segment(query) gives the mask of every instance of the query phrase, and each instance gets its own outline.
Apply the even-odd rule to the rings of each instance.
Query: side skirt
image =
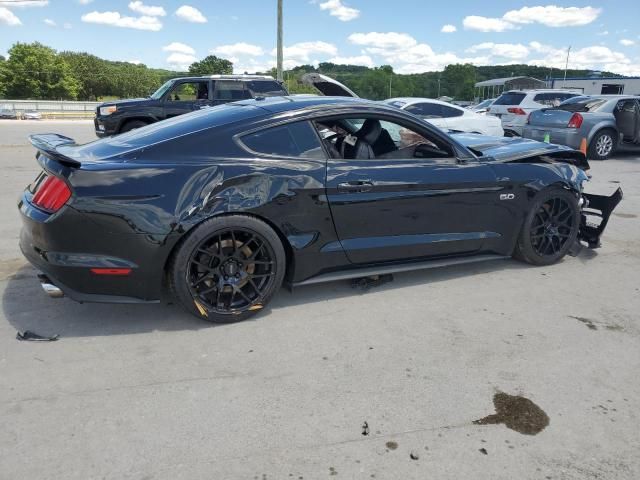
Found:
[[[291,284],[291,288],[295,287],[320,283],[363,277],[411,271],[425,269],[437,268],[449,266],[481,262],[486,261],[511,259],[513,257],[491,254],[484,254],[475,256],[441,259],[390,265],[380,265],[368,267],[363,267],[322,274],[300,282]]]

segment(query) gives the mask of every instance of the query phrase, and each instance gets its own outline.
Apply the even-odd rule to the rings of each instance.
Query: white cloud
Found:
[[[466,30],[474,30],[484,32],[502,32],[518,28],[511,23],[499,18],[491,18],[472,15],[474,16],[468,16],[463,19],[463,25]]]
[[[350,21],[355,19],[360,16],[360,11],[354,8],[348,7],[342,3],[342,0],[327,0],[327,1],[320,3],[319,6],[321,10],[328,10],[331,16],[335,16],[340,20],[344,22]]]
[[[441,32],[446,33],[452,33],[457,31],[457,30],[456,26],[450,24],[446,24],[441,28]]]
[[[128,5],[129,9],[144,16],[166,16],[166,11],[162,6],[158,6],[144,5],[142,1],[137,0],[135,1],[131,1]]]
[[[605,36],[609,35],[609,31],[605,30],[605,31],[598,32],[597,35],[600,36]]]
[[[530,49],[535,52],[542,53],[548,53],[554,50],[554,47],[550,46],[551,45],[546,45],[536,41],[533,41],[529,43],[529,45]]]
[[[331,58],[326,62],[342,65],[355,65],[364,66],[372,68],[374,65],[373,59],[367,55],[363,55],[359,56],[346,57],[338,56]]]
[[[180,53],[188,55],[195,55],[195,49],[190,46],[183,43],[177,42],[173,42],[161,48],[164,51],[171,52]]]
[[[124,28],[130,28],[142,30],[158,31],[162,29],[162,24],[157,17],[151,17],[147,16],[135,17],[123,16],[118,12],[113,12],[109,11],[103,12],[94,11],[81,16],[82,22],[107,25]]]
[[[72,24],[67,22],[66,21],[63,25],[63,28],[66,29],[70,29],[72,28]]]
[[[185,21],[195,23],[206,23],[207,19],[199,10],[191,6],[187,5],[183,5],[176,10],[175,15],[179,18]]]
[[[264,55],[264,51],[262,47],[255,45],[242,42],[236,44],[224,45],[218,46],[211,50],[211,53],[218,55],[222,55],[227,57],[232,56],[260,56]]]
[[[57,25],[55,21],[47,18],[48,19],[44,19],[44,23],[49,26],[56,27]]]
[[[300,42],[284,48],[285,63],[287,60],[294,62],[294,66],[300,64],[300,62],[308,62],[311,60],[311,56],[317,54],[325,56],[336,56],[338,52],[336,46],[332,44],[320,41],[315,41],[311,42]],[[276,50],[274,49],[271,53],[272,55],[276,55]]]
[[[87,5],[93,2],[93,0],[78,0],[78,4],[79,3],[82,5]]]
[[[508,22],[519,24],[526,24],[539,23],[551,27],[581,26],[589,24],[596,20],[602,11],[600,8],[586,7],[560,7],[553,5],[545,6],[523,7],[521,9],[509,11],[502,18]]]
[[[137,59],[133,59],[131,60],[126,60],[127,63],[130,63],[136,65],[140,65],[142,63],[141,60]]]
[[[179,70],[184,71],[188,70],[189,66],[193,63],[197,61],[197,57],[193,55],[182,53],[176,52],[170,54],[166,61],[169,66],[175,69]]]
[[[348,38],[350,42],[359,45],[381,50],[409,48],[417,44],[417,41],[411,36],[405,33],[389,32],[384,33],[376,32],[371,32],[367,33],[353,33]]]
[[[521,44],[497,43],[486,42],[472,46],[466,51],[470,53],[476,53],[480,51],[488,51],[493,56],[511,59],[512,60],[521,60],[527,58],[529,54],[529,49],[525,46]]]
[[[633,62],[623,53],[614,51],[605,46],[597,45],[586,47],[571,52],[569,60],[569,69],[590,69],[601,70],[630,75],[640,75],[640,66],[637,62]],[[554,48],[544,57],[529,60],[527,63],[533,65],[538,65],[564,69],[566,58],[566,47]]]
[[[621,39],[620,42],[621,45],[626,46],[630,46],[635,45],[635,41],[634,40],[626,39]]]
[[[50,1],[46,0],[22,1],[19,0],[13,1],[0,0],[0,7],[16,7],[20,8],[25,7],[44,7],[48,5]]]
[[[14,26],[23,25],[19,18],[8,9],[0,6],[0,24],[10,26]]]

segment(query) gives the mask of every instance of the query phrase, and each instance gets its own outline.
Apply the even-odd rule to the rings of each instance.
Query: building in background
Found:
[[[640,95],[640,77],[601,77],[595,71],[593,76],[585,77],[576,77],[564,79],[562,78],[552,78],[548,80],[549,88],[566,89],[578,90],[587,95],[599,95],[604,94],[623,95]]]

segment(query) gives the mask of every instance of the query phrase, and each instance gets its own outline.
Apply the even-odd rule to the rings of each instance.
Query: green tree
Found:
[[[476,67],[470,64],[454,64],[447,65],[442,75],[442,79],[444,83],[445,88],[443,93],[457,100],[468,100],[473,98],[474,92],[474,86],[476,82]]]
[[[80,88],[80,84],[73,74],[70,67],[63,58],[57,55],[56,51],[37,42],[36,42],[31,44],[17,43],[9,50],[9,58],[3,65],[4,75],[3,73],[5,95],[10,98],[57,99],[76,99]]]
[[[191,64],[188,71],[190,75],[201,75],[224,74],[233,74],[233,65],[231,61],[220,58],[214,55],[209,55],[202,60]]]

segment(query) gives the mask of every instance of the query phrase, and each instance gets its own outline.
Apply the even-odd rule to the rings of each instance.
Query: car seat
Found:
[[[374,119],[367,119],[359,130],[355,133],[344,138],[340,146],[342,159],[371,159],[375,158],[373,146],[379,138],[382,131],[381,125],[379,121]]]

